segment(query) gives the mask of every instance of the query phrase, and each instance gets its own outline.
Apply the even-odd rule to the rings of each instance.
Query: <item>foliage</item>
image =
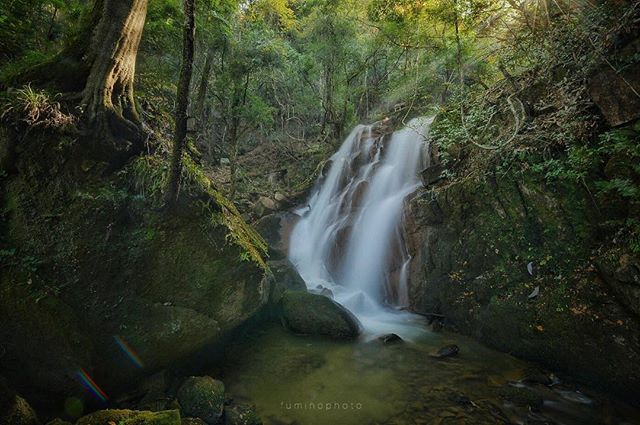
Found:
[[[53,100],[56,96],[53,96],[43,90],[37,90],[32,88],[30,84],[19,89],[10,97],[1,117],[5,119],[11,116],[16,121],[23,121],[30,127],[39,127],[55,129],[62,129],[70,127],[74,125],[76,121],[76,116],[62,112],[60,103]]]

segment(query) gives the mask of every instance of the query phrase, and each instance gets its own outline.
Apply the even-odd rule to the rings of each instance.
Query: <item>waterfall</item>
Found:
[[[363,324],[366,334],[373,335],[390,332],[401,333],[405,331],[403,323],[413,321],[415,317],[398,309],[408,306],[408,269],[410,261],[402,235],[401,223],[405,198],[422,185],[418,173],[428,160],[426,141],[432,118],[417,118],[410,121],[405,128],[390,135],[377,136],[371,126],[358,125],[350,134],[329,161],[328,172],[320,177],[305,207],[295,211],[301,218],[292,231],[289,247],[289,257],[306,283],[310,291],[327,293],[329,289],[335,300],[355,314]]]

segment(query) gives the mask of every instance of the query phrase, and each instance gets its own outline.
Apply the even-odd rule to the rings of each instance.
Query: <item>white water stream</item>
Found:
[[[340,148],[330,159],[330,170],[321,177],[312,192],[307,206],[297,211],[301,218],[292,231],[289,248],[289,257],[306,283],[309,290],[319,292],[325,288],[330,289],[335,300],[356,315],[363,325],[366,338],[393,332],[410,341],[419,328],[415,326],[416,316],[399,310],[408,305],[408,269],[411,259],[407,253],[401,230],[402,215],[405,198],[422,185],[418,173],[428,162],[426,143],[431,118],[417,118],[409,122],[405,128],[390,135],[376,137],[371,126],[357,126],[345,140]]]

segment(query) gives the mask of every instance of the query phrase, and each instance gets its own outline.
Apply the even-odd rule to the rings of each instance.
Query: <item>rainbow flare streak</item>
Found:
[[[76,373],[82,384],[99,399],[104,402],[108,401],[108,397],[106,394],[95,382],[83,368],[80,368]]]
[[[141,359],[138,355],[128,344],[122,337],[115,335],[113,338],[117,344],[120,348],[137,368],[143,368],[144,365]]]

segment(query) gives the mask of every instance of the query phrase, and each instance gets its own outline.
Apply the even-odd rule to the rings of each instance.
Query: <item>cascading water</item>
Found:
[[[301,217],[290,235],[289,256],[310,290],[319,291],[325,288],[331,290],[334,299],[355,314],[362,323],[366,335],[373,336],[383,333],[394,332],[409,340],[416,327],[406,325],[416,320],[415,316],[398,310],[408,305],[407,272],[410,261],[402,236],[401,225],[404,199],[422,185],[418,173],[427,160],[425,142],[432,119],[419,117],[409,122],[405,128],[389,136],[375,136],[372,126],[357,126],[346,139],[340,148],[330,159],[329,172],[320,178],[305,208],[296,211]]]

